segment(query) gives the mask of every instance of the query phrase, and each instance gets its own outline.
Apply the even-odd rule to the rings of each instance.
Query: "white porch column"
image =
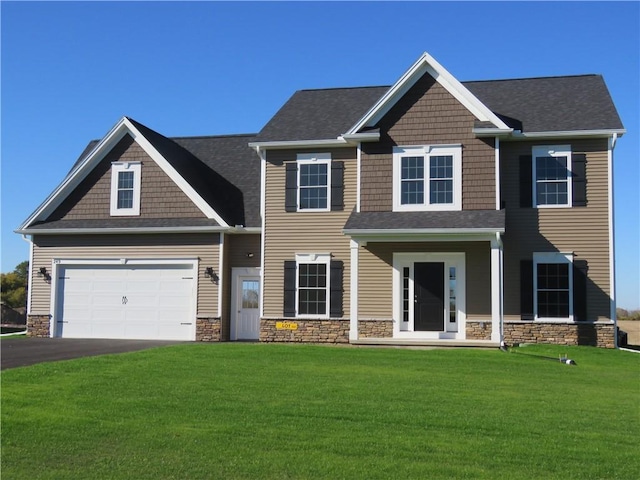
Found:
[[[358,274],[359,268],[358,264],[359,256],[359,243],[351,238],[350,243],[350,322],[349,341],[358,340]]]
[[[502,280],[503,276],[503,245],[500,237],[500,233],[496,233],[496,237],[491,242],[491,301],[492,327],[491,340],[495,342],[502,342],[503,324],[503,284]]]

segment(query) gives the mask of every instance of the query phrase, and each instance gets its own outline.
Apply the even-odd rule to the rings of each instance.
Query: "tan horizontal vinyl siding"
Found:
[[[466,295],[466,313],[468,318],[485,318],[491,315],[491,300],[490,247],[489,242],[459,242],[383,243],[370,243],[359,249],[358,313],[360,318],[392,318],[394,309],[392,298],[393,294],[393,253],[441,252],[460,252],[465,253]]]
[[[495,209],[495,158],[493,139],[478,139],[472,132],[476,119],[465,107],[429,75],[425,74],[385,116],[377,123],[381,130],[381,142],[364,143],[361,164],[361,211],[392,211],[393,173],[393,146],[404,146],[462,144],[462,204],[464,210],[479,209]]]
[[[588,320],[607,320],[610,316],[609,238],[608,189],[608,139],[588,139],[576,141],[550,141],[501,143],[502,196],[506,206],[506,232],[504,236],[505,315],[510,319],[520,319],[520,259],[532,259],[533,252],[574,252],[575,259],[588,261],[587,312]],[[567,208],[519,208],[519,156],[532,154],[532,147],[538,145],[563,145],[570,144],[572,153],[586,153],[587,206]]]
[[[350,239],[342,234],[342,229],[355,206],[356,198],[356,151],[352,147],[344,149],[318,149],[294,151],[271,151],[267,152],[266,173],[266,207],[265,242],[264,291],[264,317],[282,317],[283,310],[284,260],[295,260],[296,253],[331,253],[334,260],[344,261],[343,284],[343,316],[348,317],[349,308],[350,248]],[[332,161],[344,161],[344,207],[343,211],[319,212],[285,212],[285,162],[296,161],[297,153],[322,153],[327,151],[331,153]]]
[[[95,259],[146,258],[166,258],[170,259],[193,258],[199,259],[198,272],[198,301],[197,315],[208,316],[218,316],[217,308],[218,300],[218,286],[204,275],[204,269],[211,265],[217,273],[219,264],[219,234],[177,234],[173,235],[105,235],[101,236],[89,235],[66,236],[48,235],[39,235],[34,237],[31,300],[31,314],[50,314],[51,285],[36,274],[42,266],[51,272],[53,259]]]
[[[129,135],[125,136],[88,175],[50,216],[49,220],[105,219],[112,218],[110,214],[111,184],[111,163],[116,162],[141,162],[140,218],[204,218],[205,216],[186,195],[173,181]]]

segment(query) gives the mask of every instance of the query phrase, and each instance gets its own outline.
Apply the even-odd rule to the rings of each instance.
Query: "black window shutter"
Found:
[[[519,175],[520,179],[520,208],[529,208],[533,206],[532,195],[532,155],[524,155],[519,157],[519,167],[520,171]]]
[[[579,321],[587,321],[587,278],[588,266],[586,260],[574,260],[573,265],[573,310],[574,320]]]
[[[296,313],[296,276],[297,266],[295,261],[284,261],[284,317],[295,317]]]
[[[290,163],[286,163],[286,168],[285,201],[285,211],[289,212],[293,212],[297,211],[297,173],[298,167],[296,162],[292,162]]]
[[[330,261],[330,317],[343,317],[343,261],[335,260]]]
[[[342,211],[344,208],[344,162],[340,161],[333,161],[331,164],[331,211]]]
[[[534,320],[534,310],[533,273],[533,260],[521,260],[520,265],[520,279],[521,319],[524,320]]]
[[[587,205],[586,190],[586,154],[572,154],[571,166],[572,192],[572,206],[577,207],[583,207]]]

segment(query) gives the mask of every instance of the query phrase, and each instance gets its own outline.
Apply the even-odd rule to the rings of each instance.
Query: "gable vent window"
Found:
[[[111,196],[110,214],[113,216],[138,216],[140,213],[140,196],[141,174],[141,162],[132,162],[128,163],[122,162],[112,163]]]
[[[394,211],[462,210],[462,145],[436,145],[434,146],[406,147],[394,147],[393,163],[393,203]]]

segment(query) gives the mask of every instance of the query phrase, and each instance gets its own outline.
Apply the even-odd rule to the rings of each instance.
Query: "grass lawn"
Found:
[[[583,347],[528,346],[509,354],[494,350],[426,350],[355,348],[302,345],[230,344],[198,344],[194,343],[125,354],[89,358],[7,370],[2,373],[2,479],[113,479],[340,478],[387,479],[426,478],[587,479],[640,478],[640,354]],[[576,367],[537,357],[545,355],[556,358],[564,352],[578,363]]]

